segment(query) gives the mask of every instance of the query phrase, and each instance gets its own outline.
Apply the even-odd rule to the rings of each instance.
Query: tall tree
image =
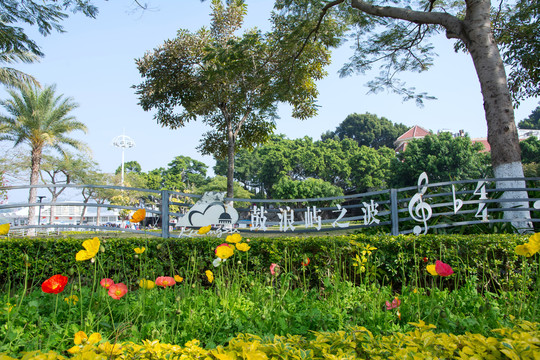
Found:
[[[298,35],[303,38],[297,48],[291,49],[294,54],[302,50],[303,44],[324,41],[325,37],[317,35],[332,33],[339,38],[346,33],[335,29],[335,22],[348,24],[349,35],[355,38],[355,52],[340,74],[346,75],[367,70],[378,60],[383,60],[381,75],[368,84],[374,92],[386,87],[404,96],[421,102],[425,96],[404,87],[396,77],[396,73],[403,70],[424,71],[432,65],[433,47],[427,40],[430,36],[444,30],[448,39],[456,39],[470,55],[476,70],[483,97],[494,175],[498,178],[511,178],[523,176],[518,137],[516,128],[511,94],[508,85],[503,59],[496,42],[491,24],[491,0],[468,0],[455,2],[439,0],[412,2],[404,0],[390,1],[336,0],[331,2],[320,0],[280,0],[275,4],[280,13],[280,22],[288,21],[293,26],[305,28],[306,24],[310,24],[311,32]],[[526,207],[527,192],[507,192],[502,196],[515,199],[509,206]],[[496,183],[499,189],[525,187],[523,182],[501,181]],[[505,212],[507,218],[526,218],[530,215],[525,211]],[[530,85],[537,89],[540,84],[531,80]],[[501,5],[513,3],[502,0]],[[538,52],[531,55],[538,59]],[[533,19],[533,15],[529,14],[527,19]],[[536,41],[523,39],[529,43]],[[529,224],[515,224],[519,226]]]
[[[85,125],[77,120],[70,113],[79,106],[70,98],[55,95],[55,86],[47,86],[42,90],[36,87],[24,87],[18,92],[11,90],[7,91],[12,98],[0,102],[8,115],[0,115],[0,141],[12,141],[15,146],[26,144],[30,147],[31,163],[30,185],[37,185],[39,180],[39,173],[44,149],[50,147],[61,153],[65,153],[64,147],[68,145],[79,150],[87,149],[85,144],[67,135],[74,131],[80,130],[86,133],[87,129]],[[35,207],[29,207],[29,225],[35,225]],[[36,203],[37,188],[31,188],[29,194],[29,203]]]
[[[284,71],[284,59],[290,63],[290,58],[284,54],[278,43],[282,40],[273,33],[264,35],[256,29],[246,31],[241,37],[234,34],[241,28],[247,5],[241,0],[230,0],[224,5],[221,0],[212,0],[212,18],[210,30],[204,28],[194,33],[181,29],[175,39],[166,41],[163,45],[137,60],[137,66],[144,81],[136,87],[143,110],[157,109],[155,117],[160,124],[173,128],[179,128],[198,118],[213,128],[203,136],[199,149],[204,154],[211,154],[218,158],[228,158],[227,181],[227,197],[233,197],[234,153],[240,149],[251,148],[266,141],[275,128],[276,109],[279,102],[292,104],[294,117],[304,119],[316,114],[315,98],[317,94],[315,81],[325,75],[322,66],[330,62],[325,45],[306,46],[304,53],[297,60],[294,74]],[[181,108],[180,114],[174,112]]]
[[[408,130],[407,126],[401,123],[395,124],[384,117],[380,118],[376,115],[368,113],[362,114],[353,113],[347,116],[345,120],[339,124],[335,131],[331,131],[327,132],[321,136],[322,140],[336,136],[340,139],[347,137],[356,141],[359,146],[365,146],[377,149],[383,146],[393,148],[394,141],[402,134]]]
[[[129,161],[125,163],[124,164],[124,169],[125,173],[134,172],[140,174],[142,169],[140,164],[136,161],[132,160],[134,161]],[[121,174],[122,170],[122,165],[121,165],[116,169],[115,173],[116,175]]]
[[[166,170],[166,174],[175,175],[180,175],[181,181],[186,184],[187,187],[193,186],[197,187],[203,185],[206,180],[206,175],[208,166],[204,163],[187,156],[176,156],[168,165],[168,169]]]
[[[529,116],[528,118],[522,120],[518,123],[518,127],[521,129],[533,129],[540,130],[540,106],[538,106]]]

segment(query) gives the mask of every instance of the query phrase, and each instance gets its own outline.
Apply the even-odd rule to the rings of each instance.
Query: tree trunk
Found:
[[[83,225],[84,218],[86,214],[87,206],[86,204],[88,203],[88,199],[85,199],[84,202],[85,205],[83,207],[80,218],[80,225]]]
[[[39,176],[40,166],[42,155],[42,147],[36,147],[32,149],[31,156],[31,168],[30,185],[37,185],[39,181]],[[29,225],[36,225],[36,220],[35,216],[36,212],[36,207],[30,205],[28,215],[28,221]],[[35,204],[37,197],[37,188],[30,188],[29,195],[29,204]],[[29,229],[28,235],[35,236],[35,229]]]
[[[58,194],[56,193],[52,193],[51,203],[50,210],[49,220],[49,224],[52,224],[55,214],[56,206],[53,205],[56,203],[58,196]]]
[[[101,211],[101,207],[97,207],[96,214],[96,226],[100,226],[100,219]]]
[[[234,168],[235,146],[235,138],[231,120],[227,118],[227,128],[228,150],[228,159],[227,182],[227,192],[226,197],[230,198],[234,197]]]
[[[464,22],[465,43],[472,57],[481,87],[488,130],[488,141],[490,145],[493,170],[496,178],[524,178],[521,160],[521,154],[511,97],[508,87],[504,64],[492,33],[490,14],[490,1],[485,0],[479,1],[468,0],[467,5],[467,10]],[[500,203],[507,208],[529,208],[527,191],[505,191],[500,199],[513,199],[517,201]],[[519,229],[531,229],[530,214],[528,210],[521,211],[508,211],[504,213],[504,219],[512,219],[512,224]],[[515,188],[525,188],[525,181],[500,181],[496,183],[496,189]]]

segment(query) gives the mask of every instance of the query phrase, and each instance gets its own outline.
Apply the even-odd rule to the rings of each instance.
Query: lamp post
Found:
[[[42,208],[40,204],[39,206],[38,219],[38,225],[41,225],[41,208]],[[38,202],[41,204],[42,202],[43,199],[47,197],[44,196],[37,196]]]
[[[121,175],[121,185],[123,188],[124,184],[124,150],[128,148],[131,148],[135,146],[135,144],[134,140],[130,138],[130,137],[123,134],[114,138],[112,143],[114,147],[121,148],[122,150]]]

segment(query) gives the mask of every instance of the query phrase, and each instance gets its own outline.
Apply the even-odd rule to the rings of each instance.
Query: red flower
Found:
[[[163,276],[162,277],[158,277],[155,282],[156,285],[159,286],[166,287],[175,285],[176,283],[175,279],[173,277]]]
[[[274,263],[272,263],[270,267],[270,271],[272,275],[279,275],[280,270],[280,266]]]
[[[302,265],[304,266],[308,266],[310,262],[310,261],[309,257],[305,257],[303,261],[302,260]]]
[[[122,283],[116,283],[118,284],[114,284],[109,287],[108,295],[112,297],[113,299],[118,300],[126,294],[128,290],[126,285]]]
[[[59,293],[63,291],[68,281],[68,277],[63,275],[57,274],[46,280],[42,283],[42,291],[46,293],[58,294]]]
[[[423,262],[426,263],[427,263],[429,259],[427,257],[423,257]]]
[[[385,303],[387,311],[388,310],[389,310],[399,307],[401,302],[400,301],[397,297],[395,297],[391,304],[389,301],[386,301]]]
[[[450,265],[444,263],[438,260],[436,260],[435,267],[435,269],[438,275],[443,276],[449,276],[454,273],[454,272]]]
[[[100,281],[100,285],[106,289],[109,289],[110,287],[110,286],[114,285],[114,281],[112,279],[108,278],[105,278]]]

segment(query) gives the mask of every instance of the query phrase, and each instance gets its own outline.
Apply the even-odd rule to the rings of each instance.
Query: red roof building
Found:
[[[491,150],[490,144],[488,142],[486,138],[473,138],[475,139],[471,139],[472,144],[477,143],[481,143],[484,147],[484,149],[479,152],[490,152]]]
[[[419,126],[416,125],[396,139],[394,143],[396,153],[397,152],[401,152],[405,150],[408,142],[414,139],[419,139],[431,134],[431,132]],[[490,152],[491,148],[486,138],[475,138],[471,139],[472,143],[479,143],[483,144],[484,148],[481,152]],[[455,137],[465,136],[465,132],[461,129],[459,132],[452,135]],[[443,131],[448,131],[447,129]]]
[[[406,132],[397,138],[394,144],[396,152],[401,152],[405,150],[407,143],[414,139],[419,139],[431,134],[431,132],[419,126],[416,125],[410,129]]]

